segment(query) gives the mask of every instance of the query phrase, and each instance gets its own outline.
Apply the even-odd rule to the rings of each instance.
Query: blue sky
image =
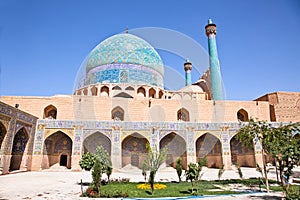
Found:
[[[264,94],[276,91],[300,91],[300,1],[296,0],[248,0],[244,1],[238,0],[218,1],[184,0],[154,0],[150,1],[134,0],[83,0],[79,1],[63,0],[0,0],[0,63],[1,67],[0,84],[0,95],[37,96],[49,96],[57,94],[71,94],[76,74],[82,61],[95,46],[108,37],[124,31],[126,27],[133,29],[147,27],[160,27],[174,30],[182,33],[192,38],[207,49],[207,39],[204,29],[208,19],[212,18],[217,25],[217,43],[222,75],[227,99],[234,100],[252,100]],[[170,56],[167,63],[183,74],[182,66],[184,61]],[[193,80],[197,79],[198,74],[193,74]]]

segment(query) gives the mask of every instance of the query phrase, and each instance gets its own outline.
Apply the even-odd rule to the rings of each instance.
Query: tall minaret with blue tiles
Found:
[[[209,19],[207,25],[205,26],[206,34],[208,38],[209,61],[210,65],[210,74],[211,84],[212,96],[213,100],[224,100],[224,96],[223,91],[220,67],[218,56],[216,40],[216,24],[213,23],[211,19]]]

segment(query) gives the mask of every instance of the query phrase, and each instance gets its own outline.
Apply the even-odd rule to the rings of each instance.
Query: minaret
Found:
[[[206,31],[206,34],[208,38],[209,61],[210,65],[210,74],[211,84],[212,96],[213,100],[223,100],[224,98],[222,84],[221,76],[220,67],[217,50],[216,39],[216,25],[212,22],[211,18],[210,20],[209,18],[208,23],[205,27]]]
[[[185,85],[188,86],[192,84],[191,73],[192,67],[192,63],[188,61],[190,60],[186,59],[186,62],[184,63],[185,77]]]

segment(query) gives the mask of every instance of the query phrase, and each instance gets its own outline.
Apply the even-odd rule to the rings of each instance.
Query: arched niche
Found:
[[[13,141],[13,145],[11,155],[10,166],[9,170],[12,171],[16,170],[20,170],[22,161],[26,155],[25,150],[26,150],[29,138],[29,136],[25,128],[21,128],[15,135]]]
[[[4,139],[5,137],[7,132],[5,127],[1,121],[0,124],[0,151],[3,143],[4,141]]]
[[[113,87],[112,90],[122,90],[121,87],[120,87],[116,85],[116,86]]]
[[[184,109],[186,108],[182,108],[178,110],[177,113],[177,120],[182,121],[190,121],[189,113],[188,110]]]
[[[149,98],[155,98],[156,96],[156,90],[152,88],[150,88],[149,91]]]
[[[249,121],[248,114],[248,112],[246,110],[242,109],[240,109],[237,113],[237,119],[240,121],[244,122]]]
[[[98,88],[95,86],[94,85],[91,89],[91,92],[92,96],[97,96],[98,94]]]
[[[133,133],[125,138],[122,142],[122,167],[123,167],[130,164],[131,165],[140,168],[142,168],[143,164],[145,159],[147,159],[147,152],[146,145],[148,142],[148,141],[145,137],[138,133]]]
[[[129,86],[124,89],[127,91],[134,91],[134,88],[130,86]]]
[[[207,162],[206,166],[212,168],[221,168],[222,166],[222,149],[220,140],[215,136],[209,133],[206,133],[200,137],[196,140],[196,153],[197,161],[201,158],[202,158],[206,157],[207,161]]]
[[[137,95],[143,97],[147,96],[146,95],[146,91],[143,87],[139,87],[137,91]]]
[[[57,117],[57,109],[56,107],[52,105],[48,105],[48,106],[44,108],[44,113],[43,118],[46,119],[44,118],[49,119],[56,119]]]
[[[119,106],[115,107],[111,112],[111,115],[113,120],[122,121],[124,121],[124,110],[120,107]]]
[[[164,94],[163,91],[159,91],[159,95],[158,93],[159,97],[159,99],[162,99]]]
[[[47,169],[51,167],[65,167],[70,169],[71,168],[71,164],[72,148],[73,144],[72,140],[68,135],[61,131],[57,131],[46,138],[44,142],[43,156],[42,165],[42,169]]]
[[[167,135],[163,137],[160,141],[159,145],[160,151],[164,148],[167,148],[166,161],[165,160],[166,165],[174,168],[176,167],[176,159],[180,157],[182,158],[183,168],[186,169],[187,167],[187,155],[186,150],[187,152],[186,144],[185,140],[180,136],[173,132],[172,132]]]
[[[237,135],[235,135],[230,141],[231,156],[231,160],[233,165],[237,165],[241,167],[256,167],[255,155],[254,151],[254,147],[253,143],[250,147],[244,145],[237,139]]]
[[[86,88],[83,89],[83,93],[86,97],[88,94],[88,89]]]
[[[101,96],[109,96],[109,88],[107,86],[103,86],[103,88],[102,86],[100,92]]]
[[[95,153],[96,151],[97,146],[103,146],[103,148],[107,151],[110,156],[111,154],[111,141],[107,136],[100,132],[95,132],[84,139],[83,144],[83,153],[91,152],[89,153]]]

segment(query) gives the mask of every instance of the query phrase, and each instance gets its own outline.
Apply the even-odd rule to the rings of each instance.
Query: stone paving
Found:
[[[0,200],[8,199],[11,200],[28,199],[41,200],[50,199],[56,200],[63,199],[65,200],[82,199],[86,198],[80,198],[81,190],[80,181],[84,182],[91,182],[92,178],[90,172],[83,171],[81,172],[72,172],[66,169],[60,168],[50,170],[35,172],[27,172],[17,173],[0,176]],[[203,199],[211,199],[215,200],[224,199],[239,199],[243,200],[254,199],[281,199],[282,193],[272,193],[268,194],[264,193],[252,193],[254,194],[242,195],[231,195],[215,197],[207,197]],[[114,170],[111,178],[115,179],[124,178],[128,178],[133,182],[143,181],[143,177],[140,170],[130,166],[126,166],[120,170]],[[156,177],[156,181],[177,181],[177,176],[176,171],[172,168],[166,168],[166,167],[159,170]],[[217,179],[218,169],[204,168],[202,179],[209,180]],[[241,168],[245,178],[256,177],[261,175],[253,168]],[[222,179],[235,178],[240,178],[236,170],[224,171]],[[275,178],[273,173],[268,174],[271,178]],[[83,190],[87,187],[83,186]]]

